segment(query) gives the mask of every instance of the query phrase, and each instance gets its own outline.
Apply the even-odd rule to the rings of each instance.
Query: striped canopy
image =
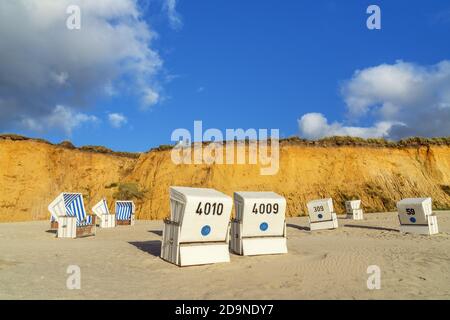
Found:
[[[115,206],[115,208],[117,220],[130,220],[133,209],[133,202],[131,201],[116,201]]]
[[[63,196],[67,215],[69,216],[76,217],[77,223],[78,226],[83,225],[87,225],[92,224],[92,216],[87,216],[84,207],[82,196],[81,194],[77,194],[65,193]]]

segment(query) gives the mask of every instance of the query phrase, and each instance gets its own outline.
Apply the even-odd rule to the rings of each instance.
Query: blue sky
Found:
[[[408,128],[407,133],[423,135],[450,135],[447,103],[450,102],[444,91],[450,86],[448,81],[440,80],[440,84],[432,87],[443,72],[447,79],[447,65],[440,65],[438,73],[436,65],[450,58],[450,4],[443,1],[272,1],[244,1],[178,0],[170,12],[164,0],[154,0],[147,3],[141,2],[135,5],[142,15],[138,18],[155,34],[148,46],[158,55],[161,65],[151,76],[143,78],[158,92],[158,101],[149,107],[142,107],[142,97],[127,86],[134,73],[111,75],[115,87],[113,95],[106,95],[95,90],[70,106],[87,117],[95,117],[95,121],[84,120],[70,132],[56,128],[37,128],[34,122],[17,122],[23,109],[6,107],[0,110],[17,112],[17,118],[0,122],[0,132],[14,132],[59,142],[67,138],[77,145],[104,145],[115,150],[132,151],[144,151],[161,144],[169,144],[172,131],[179,127],[193,130],[193,120],[202,120],[204,128],[278,128],[282,137],[297,135],[312,137],[328,133],[355,132],[353,128],[370,128],[379,123],[389,123],[389,128],[401,118],[392,115],[392,109],[380,107],[396,105],[395,111],[419,115],[404,121],[401,128]],[[363,85],[378,81],[380,73],[386,71],[388,76],[398,71],[425,79],[421,87],[440,99],[431,101],[442,114],[439,125],[445,127],[439,131],[417,129],[417,122],[427,103],[408,102],[405,97],[392,97],[384,92],[366,93],[373,101],[364,106],[364,111],[355,116],[355,106],[349,103],[352,97],[360,96],[363,77],[354,76],[355,70],[366,70],[371,80]],[[367,7],[376,3],[381,9],[381,30],[370,30],[366,27]],[[108,113],[124,116],[127,120],[114,127],[108,122]],[[368,69],[383,65],[391,66],[386,70]],[[299,120],[304,114],[317,114],[310,117]],[[0,45],[2,51],[9,49],[5,45]],[[51,101],[57,103],[53,95]],[[323,121],[327,122],[325,131]]]

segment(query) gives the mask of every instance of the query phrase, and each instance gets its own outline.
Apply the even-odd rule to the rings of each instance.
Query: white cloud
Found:
[[[57,0],[5,0],[0,2],[0,105],[0,130],[9,127],[13,128],[28,123],[34,119],[38,122],[41,117],[52,115],[56,106],[64,105],[81,114],[85,113],[91,102],[101,95],[111,95],[119,92],[134,95],[141,99],[148,100],[153,105],[159,101],[161,87],[158,84],[163,62],[153,47],[153,40],[158,36],[139,14],[138,0]],[[78,5],[81,10],[81,30],[69,30],[66,26],[67,13],[66,8],[70,5]],[[148,91],[153,91],[153,99],[148,99]]]
[[[119,128],[126,124],[128,120],[127,119],[123,114],[117,113],[110,113],[112,114],[108,114],[108,119],[112,127],[117,128]]]
[[[67,107],[61,105],[57,105],[50,114],[37,118],[26,118],[22,119],[22,125],[27,129],[35,131],[42,132],[49,128],[54,129],[58,129],[64,132],[70,136],[75,128],[79,127],[86,123],[95,123],[99,121],[95,116],[77,112]]]
[[[159,93],[151,88],[146,88],[145,90],[144,88],[142,100],[143,102],[143,107],[144,109],[154,105],[158,103],[160,98]]]
[[[183,25],[183,23],[181,17],[177,11],[176,8],[176,4],[177,0],[164,0],[164,3],[163,8],[166,12],[169,20],[169,23],[172,29],[177,30],[181,29]]]
[[[392,127],[393,123],[387,122],[378,122],[372,127],[365,127],[343,126],[341,123],[337,122],[330,124],[323,114],[319,113],[309,113],[302,116],[298,121],[299,128],[305,138],[312,139],[317,139],[328,136],[356,136],[366,138],[379,137],[383,137],[387,136],[390,128]]]
[[[443,136],[450,135],[450,61],[443,61],[433,66],[424,66],[398,61],[393,65],[383,64],[378,66],[356,71],[351,79],[344,83],[341,91],[347,106],[347,118],[349,123],[355,123],[365,116],[372,119],[373,124],[368,127],[356,127],[337,122],[329,124],[324,116],[320,114],[307,114],[299,120],[300,133],[304,136],[317,138],[329,135],[351,135],[365,137],[377,137],[382,136],[392,139],[398,139],[410,136]]]

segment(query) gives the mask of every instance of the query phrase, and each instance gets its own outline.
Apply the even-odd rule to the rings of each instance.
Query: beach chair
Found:
[[[356,220],[363,220],[363,211],[361,208],[361,200],[352,200],[350,201],[345,201],[346,213],[346,218]]]
[[[307,203],[307,206],[309,214],[310,229],[311,231],[315,230],[328,229],[334,229],[338,228],[338,222],[336,213],[333,210],[333,203],[331,197],[326,199],[314,200]]]
[[[232,198],[214,189],[200,188],[178,187],[170,187],[170,206],[171,210],[170,217],[164,220],[163,237],[161,248],[161,258],[179,266],[185,266],[217,263],[230,261],[229,252],[229,242],[230,220],[232,205]]]
[[[63,192],[47,207],[51,214],[51,224],[57,228],[57,238],[76,238],[95,235],[96,229],[95,220],[95,216],[87,214],[86,213],[84,205],[82,193],[69,193]]]
[[[111,228],[115,227],[116,223],[115,214],[111,214],[108,208],[108,206],[106,200],[104,198],[96,204],[92,209],[92,210],[97,217],[97,219],[101,228]]]
[[[236,217],[231,221],[231,232],[230,249],[235,253],[242,255],[251,255],[280,254],[287,253],[286,230],[285,212],[286,208],[286,202],[285,198],[273,192],[234,192],[234,200]]]
[[[398,216],[400,224],[400,232],[407,233],[413,233],[427,235],[438,234],[438,228],[437,217],[432,211],[432,198],[408,198],[397,202]]]
[[[135,222],[135,206],[133,201],[124,201],[120,200],[115,202],[116,221],[116,225],[128,225],[133,226]]]

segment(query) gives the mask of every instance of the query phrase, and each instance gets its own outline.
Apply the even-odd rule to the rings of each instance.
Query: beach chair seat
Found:
[[[232,205],[231,197],[213,189],[201,188],[177,187],[170,187],[170,217],[164,220],[163,239],[161,246],[161,258],[179,266],[184,266],[208,264],[230,261],[229,252],[229,242],[230,220]]]
[[[103,198],[103,199],[98,202],[92,209],[92,210],[97,217],[98,223],[98,225],[102,228],[112,228],[116,226],[116,218],[115,214],[111,214],[108,207],[106,199]]]
[[[432,198],[407,198],[397,202],[398,215],[400,226],[400,232],[405,233],[411,233],[427,235],[431,235],[439,233],[438,228],[437,218],[432,209]]]
[[[117,225],[122,225],[120,226],[126,225],[133,226],[135,223],[135,205],[133,201],[125,200],[119,200],[115,202],[116,226]]]
[[[234,200],[236,216],[231,222],[231,230],[230,249],[235,253],[242,255],[251,255],[280,254],[287,253],[286,228],[285,212],[286,208],[286,202],[285,198],[273,192],[234,192]]]
[[[84,206],[83,197],[81,193],[71,193],[63,192],[47,207],[51,214],[51,225],[52,227],[56,226],[57,232],[57,237],[74,238],[78,237],[91,236],[95,235],[96,230],[95,225],[95,217],[86,213]]]
[[[312,231],[316,230],[329,229],[334,229],[338,228],[338,223],[337,216],[333,209],[333,203],[331,198],[324,199],[314,200],[307,203],[307,209],[308,207],[310,230]]]
[[[361,200],[351,200],[349,201],[345,201],[346,213],[346,218],[356,220],[363,220],[363,211],[361,208]]]

